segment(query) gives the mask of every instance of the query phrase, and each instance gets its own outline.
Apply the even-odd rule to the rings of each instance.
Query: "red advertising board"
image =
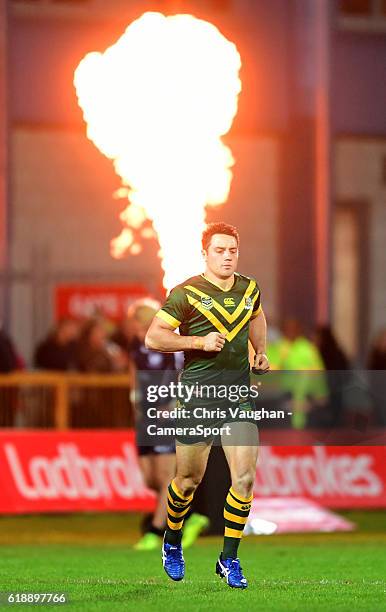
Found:
[[[139,470],[133,431],[84,431],[54,432],[5,430],[0,433],[0,513],[16,513],[95,510],[106,511],[151,511],[154,507],[154,496],[145,487]],[[312,499],[329,508],[359,508],[386,507],[386,448],[381,446],[353,447],[302,446],[274,447],[261,447],[254,492],[256,498],[297,497]]]
[[[9,430],[0,433],[0,513],[15,513],[98,510],[103,511],[127,511],[150,510],[154,509],[154,496],[144,485],[138,465],[133,431],[76,431],[62,433],[37,431],[25,432],[16,432]]]
[[[334,508],[357,508],[386,507],[386,446],[262,446],[259,452],[259,461],[253,495],[260,497],[304,497],[312,499],[327,507]]]
[[[55,289],[55,315],[57,320],[62,318],[69,317],[77,319],[81,319],[90,317],[96,314],[102,314],[107,318],[116,321],[121,319],[126,315],[128,307],[134,300],[148,295],[148,291],[141,284],[130,285],[58,285]]]

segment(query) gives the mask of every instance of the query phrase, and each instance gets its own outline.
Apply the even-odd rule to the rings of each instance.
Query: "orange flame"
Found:
[[[224,203],[229,195],[234,160],[230,150],[220,138],[229,131],[237,111],[238,95],[241,89],[239,74],[241,62],[236,46],[224,37],[214,25],[189,15],[165,16],[159,13],[146,13],[130,25],[116,43],[104,52],[87,54],[75,71],[74,82],[87,127],[87,135],[105,156],[113,160],[115,171],[121,178],[122,186],[113,197],[128,199],[129,205],[119,216],[124,226],[121,234],[110,244],[113,257],[120,257],[126,253],[136,254],[142,249],[135,236],[149,237],[153,235],[149,227],[140,228],[149,219],[158,237],[165,287],[169,289],[201,268],[200,237],[205,225],[205,207]]]

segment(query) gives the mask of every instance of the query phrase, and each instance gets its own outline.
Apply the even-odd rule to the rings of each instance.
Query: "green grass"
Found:
[[[281,611],[355,611],[373,612],[386,610],[386,518],[383,512],[356,513],[344,513],[360,525],[357,533],[294,535],[244,538],[240,554],[251,587],[245,591],[231,590],[214,575],[214,564],[221,546],[221,538],[202,538],[199,544],[186,552],[186,579],[181,583],[172,583],[164,574],[158,553],[136,553],[130,547],[135,540],[138,517],[123,514],[17,517],[0,517],[0,590],[24,592],[66,592],[71,603],[63,609],[92,611],[97,610],[145,610],[200,611],[235,610],[235,606],[248,610]],[[28,606],[14,606],[21,610]]]

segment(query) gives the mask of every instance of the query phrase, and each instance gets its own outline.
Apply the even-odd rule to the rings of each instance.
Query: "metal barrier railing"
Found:
[[[0,375],[0,427],[52,427],[62,431],[72,427],[129,427],[134,425],[134,409],[130,399],[130,392],[134,386],[135,369],[130,369],[126,374],[95,374],[47,372],[16,372]]]

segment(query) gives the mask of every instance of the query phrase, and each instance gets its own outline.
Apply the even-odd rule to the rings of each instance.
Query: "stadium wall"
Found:
[[[362,201],[368,207],[369,263],[367,273],[367,285],[368,291],[362,293],[359,308],[368,310],[368,334],[370,338],[381,328],[385,327],[386,286],[385,281],[386,255],[386,177],[385,173],[386,147],[386,139],[341,137],[336,141],[335,152],[335,163],[336,201]]]
[[[22,354],[29,360],[35,343],[45,334],[53,320],[53,290],[57,283],[73,283],[144,282],[151,293],[157,294],[161,283],[161,271],[157,261],[157,241],[148,241],[141,255],[117,261],[111,258],[109,251],[109,241],[120,232],[121,225],[118,216],[124,202],[113,199],[113,193],[120,185],[111,163],[87,139],[83,132],[22,126],[13,129],[11,171],[12,197],[12,240],[11,261],[13,278],[11,294],[12,334]],[[243,240],[241,252],[240,270],[259,279],[264,297],[265,309],[274,318],[276,314],[277,257],[277,211],[278,207],[277,142],[272,137],[248,138],[240,136],[228,141],[236,160],[234,180],[229,200],[224,206],[210,210],[209,220],[221,219],[238,225]]]

